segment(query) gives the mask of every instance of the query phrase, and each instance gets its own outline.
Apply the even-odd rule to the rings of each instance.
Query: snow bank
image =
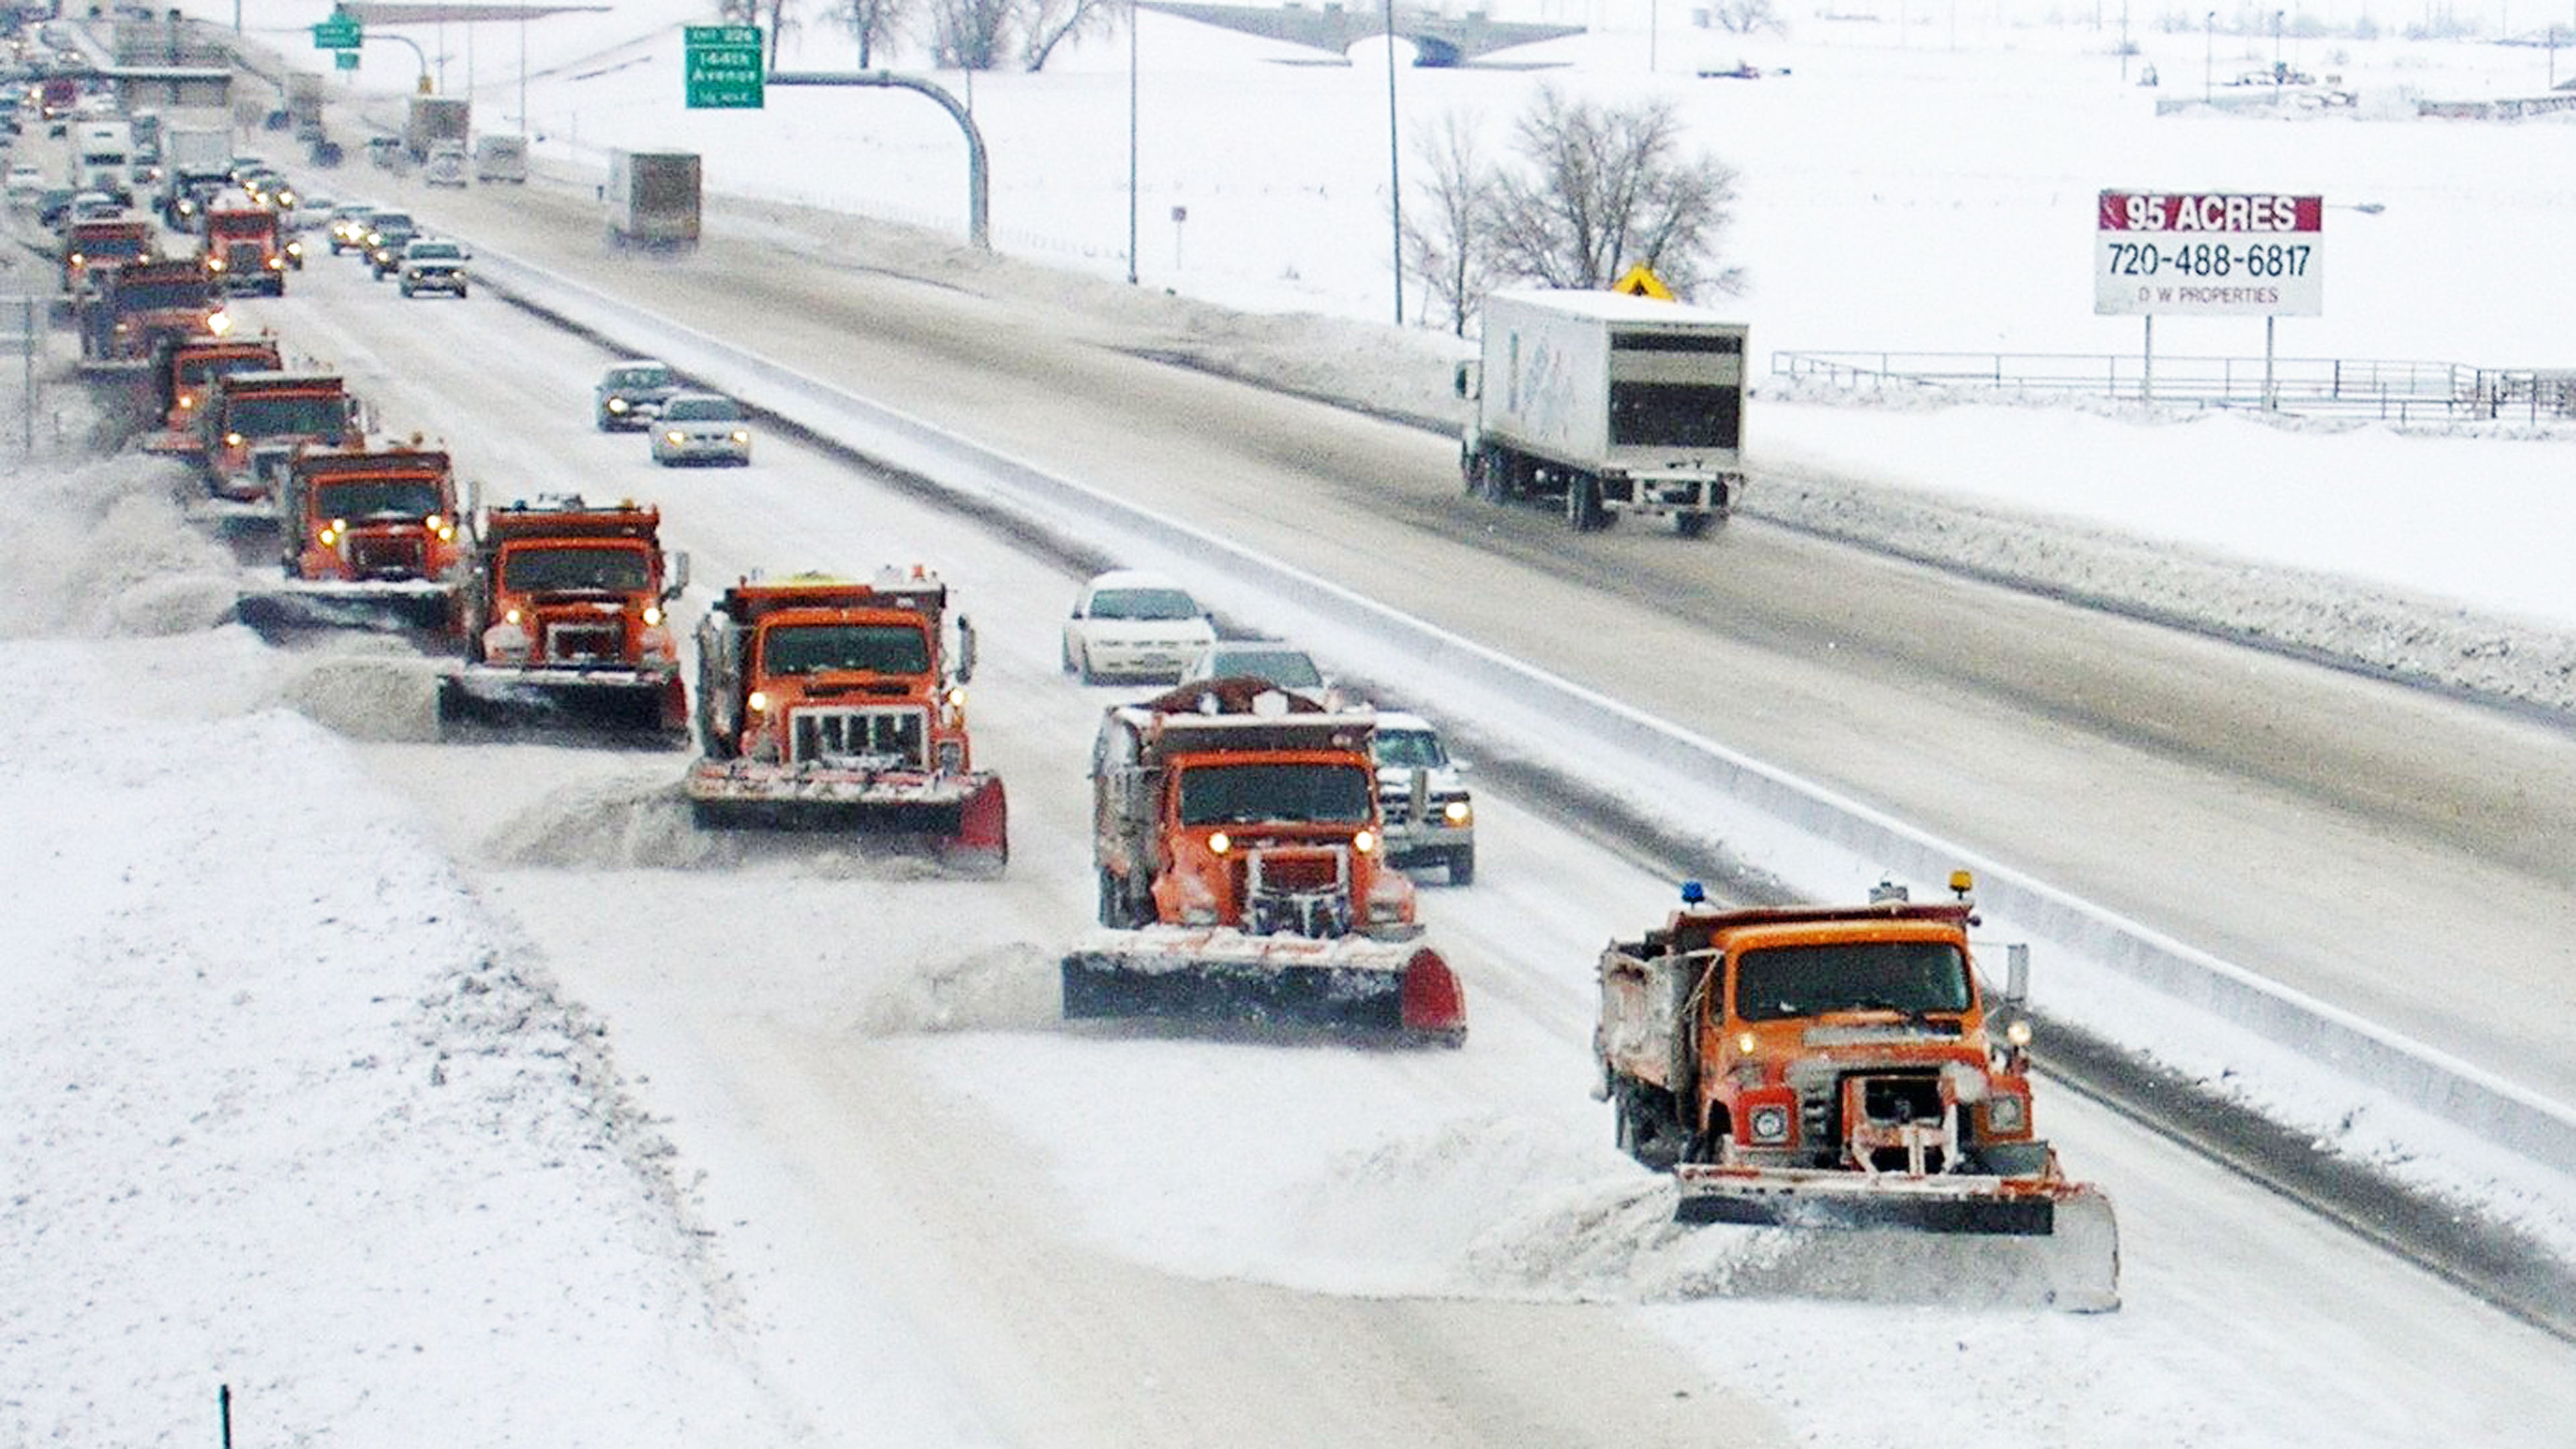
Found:
[[[653,1128],[623,1097],[599,1027],[564,1001],[393,804],[313,725],[281,712],[177,725],[101,717],[89,703],[114,689],[94,650],[0,644],[0,706],[18,726],[0,748],[0,783],[31,828],[0,835],[0,871],[25,886],[0,968],[0,1108],[18,1127],[4,1249],[21,1268],[0,1308],[0,1441],[34,1445],[211,1443],[219,1383],[256,1442],[300,1442],[311,1433],[375,1443],[801,1442],[735,1352],[736,1312]],[[34,742],[84,739],[77,757]]]

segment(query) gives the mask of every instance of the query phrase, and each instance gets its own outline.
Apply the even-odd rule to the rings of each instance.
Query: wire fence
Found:
[[[2520,421],[2535,424],[2576,419],[2576,369],[2485,368],[2434,362],[2345,359],[2157,356],[2151,362],[2142,354],[1971,353],[1866,351],[1786,351],[1773,353],[1773,376],[1852,389],[1921,388],[1989,391],[2041,396],[2096,396],[2161,404],[2375,418],[2396,422]]]

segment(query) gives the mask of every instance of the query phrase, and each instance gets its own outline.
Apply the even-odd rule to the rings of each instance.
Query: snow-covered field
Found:
[[[831,1288],[785,1282],[792,1256],[748,1266],[719,1245],[766,1206],[720,1142],[679,1154],[634,1101],[600,1016],[561,995],[510,910],[586,889],[582,866],[632,864],[662,841],[586,833],[570,814],[533,809],[484,835],[525,871],[477,886],[416,803],[442,772],[436,753],[364,755],[405,702],[315,729],[315,670],[381,680],[365,659],[286,656],[219,629],[228,565],[178,522],[156,469],[55,459],[11,483],[0,530],[0,695],[22,727],[0,757],[13,819],[0,868],[36,884],[0,964],[10,997],[0,1096],[20,1125],[5,1228],[40,1289],[0,1301],[0,1436],[37,1444],[207,1442],[217,1381],[243,1396],[237,1421],[288,1442],[801,1443],[1078,1442],[987,1423],[892,1308],[859,1301],[782,1394],[763,1366]],[[2140,97],[2067,78],[2095,36],[1955,56],[1840,43],[1784,50],[1793,75],[1756,92],[1766,131],[1817,142],[1746,160],[1754,316],[1774,346],[2125,347],[2106,322],[1997,303],[2061,252],[2080,289],[2080,231],[1972,262],[1970,246],[2124,181],[2267,185],[2297,158],[2296,189],[2382,183],[2394,242],[2463,259],[2441,288],[2384,275],[2318,345],[2485,362],[2550,362],[2576,300],[2486,292],[2515,236],[2564,235],[2570,201],[2526,178],[2561,173],[2574,129],[2536,124],[2436,148],[2409,122],[2139,120]],[[1775,399],[1762,415],[1766,509],[1894,542],[1929,534],[1978,565],[2276,631],[2259,605],[2337,638],[2431,651],[2424,672],[2566,706],[2571,700],[2568,443],[1985,407],[1903,410]],[[817,1028],[828,1044],[895,1031],[867,1060],[942,1084],[982,1120],[1016,1108],[1028,1141],[1083,1144],[1035,1164],[1099,1246],[1177,1272],[1358,1294],[1651,1297],[1705,1283],[1722,1264],[1602,1262],[1575,1252],[1606,1200],[1587,1172],[1619,1172],[1572,1077],[1466,1111],[1429,1084],[1395,1117],[1365,1094],[1388,1078],[1227,1047],[912,1032],[1021,1023],[1037,932],[978,917],[973,950],[938,933],[971,896],[828,870],[806,891],[887,899],[888,935],[953,941],[928,974]],[[2130,1323],[1705,1302],[1654,1311],[1712,1359],[1751,1338],[1732,1386],[1763,1401],[1747,1435],[1819,1443],[1985,1443],[1990,1425],[1915,1423],[1901,1383],[1850,1384],[1834,1355],[1906,1383],[1927,1364],[2049,1441],[2143,1444],[2556,1443],[2568,1404],[2439,1385],[2439,1368],[2323,1401],[2281,1366],[2359,1355],[2383,1319],[2231,1361]],[[1382,277],[1333,240],[1377,216],[1346,158],[1383,154],[1383,110],[1333,102],[1385,79],[1231,60],[1203,78],[1153,43],[1181,33],[1148,17],[1150,207],[1190,206],[1186,258],[1151,231],[1146,280],[1201,295],[1364,318]],[[863,191],[922,221],[962,190],[947,136],[871,111],[862,134],[770,130],[749,146],[743,117],[683,117],[651,74],[675,67],[677,7],[624,6],[573,44],[532,26],[532,107],[559,163],[618,140],[684,137],[735,163],[745,190],[841,206]],[[1123,261],[1123,74],[1106,51],[1070,56],[1061,76],[979,78],[1004,249],[1101,273]],[[1185,1110],[1195,1094],[1251,1100],[1268,1073],[1294,1076],[1305,1122],[1272,1154]],[[1257,165],[1230,151],[1259,127],[1182,122],[1180,96],[1235,118],[1322,95],[1350,129],[1270,136]],[[1004,1104],[995,1081],[1095,1079],[1105,1053],[1151,1108],[1110,1131],[1080,1094]],[[639,958],[622,1019],[666,1054],[688,1035],[670,962]],[[1976,129],[1904,125],[1893,78],[1958,75],[1976,74]],[[1899,233],[1951,301],[1934,304],[1817,241]],[[1294,318],[1233,355],[1249,369],[1337,344],[1341,322]],[[1560,76],[1580,84],[1649,85],[1631,30]],[[2389,74],[2492,88],[2490,72],[2390,44]],[[2172,1259],[2138,1266],[2148,1300],[2224,1301]],[[1120,140],[1087,171],[1025,149],[1081,128]],[[1530,77],[1404,75],[1409,96],[1456,83],[1501,108]],[[1999,101],[2065,94],[2101,123],[2039,126]],[[1532,1181],[1561,1182],[1563,1215],[1501,1222],[1481,1207],[1529,1200]],[[2098,155],[2179,129],[2191,144],[2100,176]],[[2481,207],[2475,235],[2432,240],[2433,215],[2464,197]],[[513,96],[487,33],[477,63],[481,106]],[[535,757],[578,802],[603,772]],[[2010,163],[1929,166],[1978,138]],[[2196,73],[2197,33],[2160,58],[2169,80]],[[807,1419],[815,1379],[839,1379],[838,1415]],[[826,185],[788,153],[846,155]],[[868,232],[896,265],[939,253]],[[1385,401],[1390,389],[1343,372],[1337,386]],[[644,892],[723,906],[693,883]]]

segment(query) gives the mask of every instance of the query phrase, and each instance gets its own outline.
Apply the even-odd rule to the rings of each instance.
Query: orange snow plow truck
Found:
[[[1868,905],[1711,908],[1694,882],[1683,887],[1684,908],[1638,940],[1612,943],[1602,955],[1596,1049],[1621,1148],[1649,1167],[1673,1172],[1680,1191],[1675,1220],[1970,1235],[1995,1239],[1994,1256],[2023,1256],[2006,1268],[2047,1302],[2081,1311],[2117,1307],[2118,1249],[2112,1208],[2096,1188],[2063,1177],[2053,1148],[2037,1135],[2028,1073],[2025,952],[2012,947],[2007,990],[1991,1002],[1971,952],[1968,929],[1975,921],[1965,872],[1952,877],[1953,902],[1912,903],[1900,887],[1882,886]]]
[[[209,398],[214,378],[236,372],[277,372],[284,368],[280,347],[272,335],[248,337],[221,336],[193,337],[166,341],[156,354],[155,379],[165,430],[145,438],[140,446],[146,453],[205,461],[211,440],[201,432],[195,420]]]
[[[1000,778],[974,769],[965,715],[965,686],[973,671],[974,632],[963,615],[955,620],[957,648],[947,650],[948,588],[936,576],[916,567],[907,574],[889,569],[871,583],[808,574],[776,581],[745,580],[724,592],[698,629],[698,724],[704,753],[684,785],[700,826],[830,830],[925,840],[948,863],[976,873],[998,874],[1007,862],[1007,803]]]
[[[441,679],[438,706],[441,725],[672,736],[685,734],[688,722],[675,638],[664,611],[688,581],[687,554],[665,556],[658,543],[659,510],[629,501],[601,507],[574,497],[547,497],[482,511],[462,610],[466,663]]]
[[[1375,718],[1369,710],[1334,710],[1260,680],[1233,678],[1189,683],[1146,702],[1109,709],[1096,739],[1092,768],[1100,928],[1062,960],[1063,1012],[1068,1018],[1149,1017],[1314,1027],[1450,1045],[1463,1041],[1467,1022],[1460,983],[1441,953],[1421,939],[1410,881],[1386,865],[1370,740]]]
[[[415,439],[407,446],[304,447],[289,461],[280,500],[286,580],[278,586],[244,593],[235,614],[243,624],[269,635],[314,628],[351,628],[443,634],[452,630],[464,559],[450,456]]]

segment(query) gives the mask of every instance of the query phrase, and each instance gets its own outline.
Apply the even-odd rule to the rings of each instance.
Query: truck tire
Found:
[[[1475,854],[1472,846],[1451,850],[1445,860],[1448,884],[1455,888],[1472,884],[1475,874]]]
[[[1589,474],[1577,473],[1570,476],[1565,490],[1565,512],[1569,527],[1576,532],[1598,531],[1606,526],[1606,515],[1602,507],[1599,480]]]
[[[1675,515],[1675,531],[1681,538],[1691,539],[1702,537],[1720,515],[1707,511],[1687,511]]]
[[[1131,929],[1147,923],[1132,898],[1126,882],[1104,867],[1099,872],[1098,918],[1100,925],[1114,929]]]
[[[1629,1081],[1613,1085],[1616,1147],[1651,1170],[1661,1172],[1671,1170],[1681,1158],[1672,1133],[1657,1119],[1655,1093]]]

